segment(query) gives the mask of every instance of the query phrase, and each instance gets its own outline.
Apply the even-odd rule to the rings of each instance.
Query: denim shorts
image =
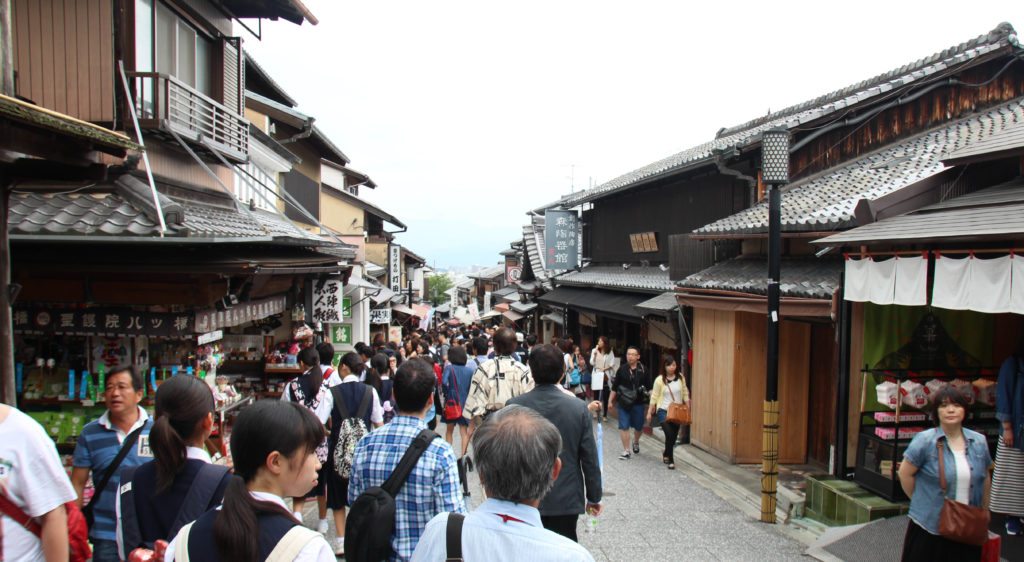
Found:
[[[635,404],[627,409],[616,403],[618,414],[618,426],[620,430],[627,430],[631,427],[637,431],[642,431],[644,424],[644,416],[645,408],[643,404]]]

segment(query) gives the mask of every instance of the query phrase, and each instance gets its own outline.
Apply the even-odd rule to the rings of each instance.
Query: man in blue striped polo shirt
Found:
[[[84,490],[91,472],[94,486],[98,486],[118,453],[126,437],[139,427],[143,428],[136,442],[117,468],[103,491],[95,490],[94,523],[90,530],[90,535],[94,548],[93,562],[118,562],[116,537],[115,500],[120,481],[120,473],[122,469],[142,464],[152,459],[149,444],[149,433],[152,423],[144,409],[139,406],[143,393],[142,378],[133,366],[117,367],[107,375],[104,395],[107,411],[97,420],[86,424],[78,438],[73,458],[72,483],[78,495],[78,504],[82,506]]]

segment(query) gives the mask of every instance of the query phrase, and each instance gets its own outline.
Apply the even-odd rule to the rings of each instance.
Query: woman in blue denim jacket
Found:
[[[909,515],[911,520],[905,538],[902,560],[906,562],[981,561],[981,547],[956,542],[939,535],[939,522],[944,496],[940,486],[938,456],[941,447],[947,483],[946,498],[977,507],[987,505],[991,459],[986,439],[983,435],[962,426],[969,404],[960,392],[948,386],[932,396],[931,414],[938,427],[916,434],[907,448],[898,471],[901,485],[911,501]]]

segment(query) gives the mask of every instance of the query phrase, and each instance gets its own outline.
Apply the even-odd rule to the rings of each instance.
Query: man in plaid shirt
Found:
[[[362,438],[356,446],[348,491],[348,502],[351,506],[360,494],[369,488],[382,485],[397,466],[401,458],[419,432],[427,427],[423,417],[432,406],[436,377],[430,364],[421,359],[413,358],[403,363],[394,377],[394,393],[398,412],[392,421]],[[452,447],[442,439],[435,439],[425,451],[395,498],[396,510],[395,530],[391,542],[394,554],[390,560],[409,561],[427,523],[437,514],[447,512],[467,513],[459,483],[456,458]]]

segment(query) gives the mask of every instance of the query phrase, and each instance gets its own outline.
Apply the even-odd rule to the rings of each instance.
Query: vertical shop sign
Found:
[[[344,304],[342,295],[343,285],[340,280],[320,280],[314,283],[313,304],[313,314],[312,318],[313,322],[332,323],[340,322],[344,318],[343,311]]]
[[[520,280],[522,272],[522,267],[519,263],[519,258],[512,256],[507,256],[505,260],[505,272],[506,284],[516,283]]]
[[[565,270],[577,267],[578,261],[579,220],[577,215],[574,211],[548,210],[545,214],[545,270]]]
[[[396,244],[389,245],[389,285],[391,290],[397,293],[401,293],[401,246]]]

